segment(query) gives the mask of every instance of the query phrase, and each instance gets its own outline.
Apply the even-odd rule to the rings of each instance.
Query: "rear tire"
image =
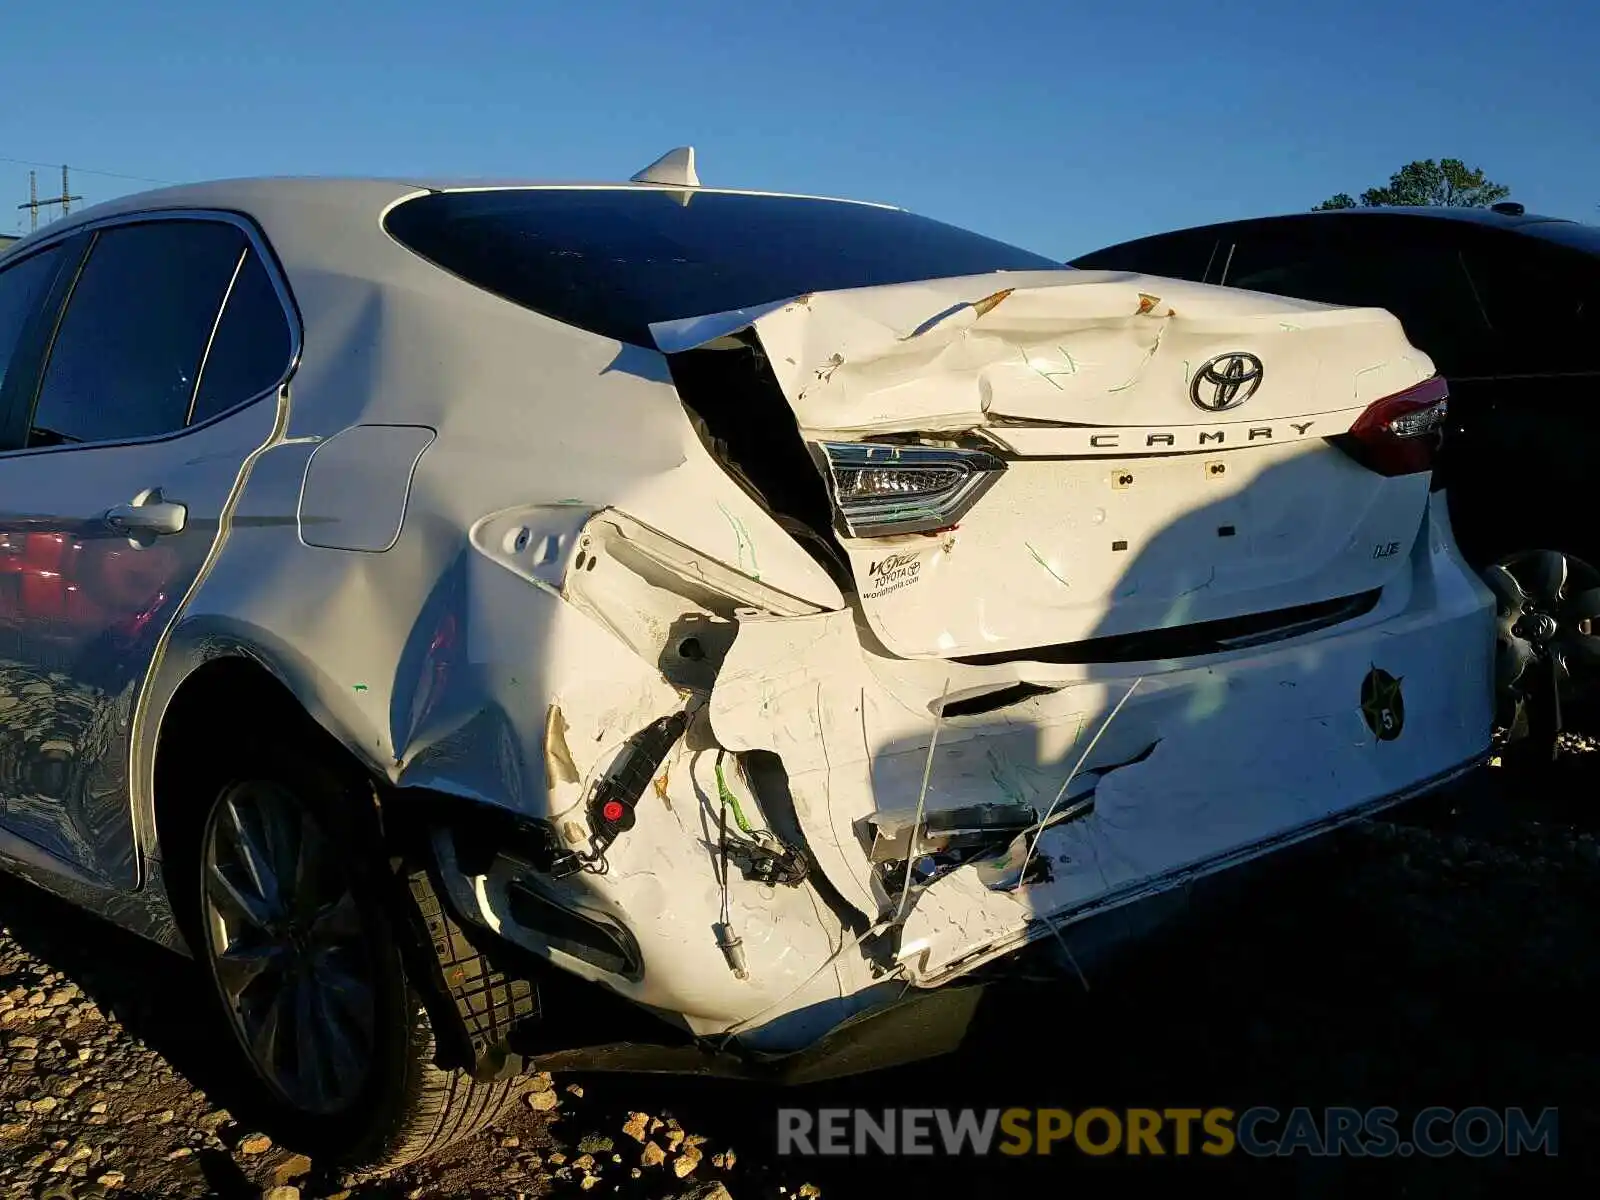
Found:
[[[371,794],[301,750],[250,748],[235,744],[228,757],[238,767],[203,770],[198,809],[186,826],[174,865],[187,879],[180,901],[191,944],[232,1034],[231,1047],[244,1060],[238,1075],[264,1125],[282,1143],[344,1170],[379,1173],[431,1155],[489,1125],[520,1089],[517,1077],[488,1083],[439,1065],[439,1048],[427,1006],[403,948],[410,933],[398,924],[423,918],[384,858]]]

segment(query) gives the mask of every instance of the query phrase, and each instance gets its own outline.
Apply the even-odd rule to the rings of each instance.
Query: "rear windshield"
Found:
[[[651,346],[650,323],[742,308],[812,292],[1008,270],[1062,270],[1058,262],[950,225],[891,209],[831,200],[640,189],[544,189],[436,193],[398,205],[385,219],[389,234],[422,256],[473,284],[547,316],[617,340]]]

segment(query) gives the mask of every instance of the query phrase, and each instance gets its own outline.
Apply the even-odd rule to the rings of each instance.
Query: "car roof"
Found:
[[[1498,226],[1513,226],[1565,219],[1523,212],[1509,213],[1486,207],[1460,206],[1376,206],[1345,209],[1320,210],[1300,215],[1315,217],[1341,213],[1348,215],[1377,214],[1412,216],[1424,218],[1463,221]]]
[[[405,199],[429,193],[498,190],[658,191],[777,197],[827,201],[893,209],[899,206],[842,198],[756,190],[637,182],[451,178],[283,176],[279,177],[247,177],[190,183],[126,194],[72,213],[26,236],[7,249],[26,250],[31,243],[59,236],[73,228],[108,218],[148,211],[195,209],[219,209],[251,213],[260,208],[300,204],[378,213]]]
[[[1442,206],[1377,206],[1307,211],[1247,217],[1149,233],[1086,251],[1066,260],[1069,266],[1083,265],[1093,268],[1102,256],[1127,249],[1165,244],[1168,239],[1199,235],[1217,235],[1253,227],[1294,226],[1335,218],[1375,220],[1380,217],[1424,224],[1447,222],[1502,230],[1532,237],[1543,243],[1600,256],[1600,227],[1573,220],[1523,212],[1507,212],[1486,208]]]
[[[1464,222],[1490,227],[1518,229],[1534,225],[1580,225],[1568,219],[1527,213],[1510,214],[1485,208],[1441,206],[1377,206],[1307,211],[1246,217],[1162,231],[1121,241],[1103,249],[1182,234],[1193,234],[1259,224],[1310,221],[1335,218],[1386,216],[1421,221],[1447,221]]]

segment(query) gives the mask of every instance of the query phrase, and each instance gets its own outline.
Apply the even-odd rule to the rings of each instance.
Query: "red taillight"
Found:
[[[1442,437],[1448,402],[1448,386],[1442,377],[1434,376],[1403,391],[1377,400],[1366,409],[1342,438],[1337,439],[1350,454],[1370,469],[1387,477],[1431,471]]]

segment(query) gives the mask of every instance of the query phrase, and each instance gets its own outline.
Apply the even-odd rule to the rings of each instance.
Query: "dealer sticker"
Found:
[[[897,552],[870,562],[864,592],[864,599],[878,599],[909,587],[918,582],[923,563],[916,552]]]

